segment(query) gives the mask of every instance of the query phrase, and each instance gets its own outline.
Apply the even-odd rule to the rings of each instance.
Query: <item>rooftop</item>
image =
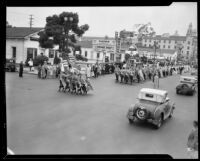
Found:
[[[157,49],[156,52],[161,53],[166,53],[173,54],[177,51],[176,50],[172,49]],[[144,51],[151,52],[155,52],[155,49],[151,48],[144,48],[140,47],[139,49],[138,47],[138,51]]]
[[[167,94],[167,91],[163,90],[154,89],[150,88],[143,88],[139,91],[141,92],[154,94],[163,95],[163,96]]]
[[[103,40],[107,39],[108,40],[115,40],[115,38],[113,37],[109,37],[105,38],[105,36],[99,37],[88,36],[84,36],[81,38],[83,42],[83,40],[85,40],[89,41],[90,40],[98,39]]]
[[[31,28],[31,29],[28,27],[13,27],[11,28],[6,28],[6,38],[23,38],[27,36],[35,33],[38,32],[44,28]]]
[[[144,39],[148,39],[159,40],[169,40],[182,41],[186,41],[186,36],[177,36],[173,35],[168,37],[164,37],[160,35],[156,35],[155,37],[146,36],[142,38]]]
[[[83,48],[92,48],[92,41],[77,41],[77,43],[76,44],[81,46]]]

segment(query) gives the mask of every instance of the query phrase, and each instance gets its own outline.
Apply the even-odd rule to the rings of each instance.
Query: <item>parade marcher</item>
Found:
[[[159,80],[158,73],[156,73],[156,75],[154,77],[154,88],[158,89],[159,87]]]
[[[187,151],[190,159],[198,159],[198,121],[193,121],[193,128],[190,134],[189,135],[187,143]]]
[[[30,60],[28,62],[30,69],[30,71],[32,71],[33,63],[32,59],[30,57]]]
[[[123,83],[124,78],[124,74],[122,69],[120,72],[121,83]]]
[[[21,77],[22,79],[23,75],[23,61],[20,62],[19,71],[19,77]]]
[[[139,84],[140,80],[140,77],[138,69],[136,69],[136,76]]]
[[[127,85],[128,81],[128,77],[129,79],[128,72],[129,71],[124,71],[124,80]]]
[[[129,78],[132,85],[133,81],[133,77],[134,73],[133,74],[133,69],[131,69],[130,72]]]

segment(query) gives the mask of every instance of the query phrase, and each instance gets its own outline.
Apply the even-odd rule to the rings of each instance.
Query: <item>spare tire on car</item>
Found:
[[[146,109],[138,108],[136,111],[136,117],[140,120],[145,120],[147,117],[147,110]]]

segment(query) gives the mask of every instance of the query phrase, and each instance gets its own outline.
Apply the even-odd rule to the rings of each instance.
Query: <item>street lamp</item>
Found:
[[[71,25],[72,20],[73,22],[73,17],[64,17],[64,25],[63,29],[64,39],[63,43],[64,41],[63,47],[63,51],[68,54],[67,51],[68,53],[68,46],[69,32]]]

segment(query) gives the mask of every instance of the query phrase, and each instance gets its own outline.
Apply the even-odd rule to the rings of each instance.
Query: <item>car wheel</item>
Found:
[[[155,126],[157,130],[158,129],[162,126],[163,120],[163,118],[161,114],[160,117],[158,118],[158,122]]]
[[[136,114],[137,118],[141,120],[145,120],[147,115],[147,111],[144,109],[142,109],[138,108],[136,112]]]

